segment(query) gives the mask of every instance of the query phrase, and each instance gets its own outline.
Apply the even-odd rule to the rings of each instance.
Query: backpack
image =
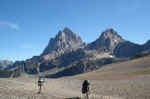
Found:
[[[82,85],[82,93],[84,94],[88,92],[89,90],[89,84],[87,80],[85,80]]]

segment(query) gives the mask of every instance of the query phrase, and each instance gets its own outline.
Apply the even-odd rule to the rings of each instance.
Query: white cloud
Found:
[[[0,21],[0,26],[3,25],[7,26],[12,29],[19,30],[19,25],[17,24],[12,23],[4,21]]]

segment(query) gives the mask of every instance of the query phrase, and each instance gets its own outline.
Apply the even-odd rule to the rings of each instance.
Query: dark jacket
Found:
[[[90,85],[88,81],[86,80],[85,80],[82,85],[82,93],[84,94],[88,92],[89,92],[89,85]]]

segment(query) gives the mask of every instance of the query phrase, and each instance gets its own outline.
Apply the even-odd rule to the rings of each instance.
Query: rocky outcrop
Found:
[[[149,41],[142,45],[136,44],[128,41],[117,44],[119,45],[115,48],[114,53],[114,54],[116,57],[127,58],[133,57],[139,54],[146,53],[150,53],[150,39]]]
[[[80,60],[73,64],[70,65],[72,66],[69,66],[64,69],[53,74],[46,75],[46,77],[51,78],[57,78],[67,76],[72,76],[78,74],[87,72],[95,70],[102,67],[103,66],[107,64],[114,63],[112,62],[116,62],[118,61],[112,58],[106,58],[95,60],[90,60],[87,58],[85,59]]]
[[[80,37],[78,36],[68,28],[64,28],[64,30],[63,31],[59,31],[55,38],[50,39],[48,46],[46,47],[41,56],[46,60],[50,60],[55,58],[65,53],[65,52],[69,52],[75,50],[79,48],[83,48],[84,46],[84,45]]]
[[[94,50],[105,53],[106,52],[113,56],[120,58],[129,58],[135,56],[140,53],[145,52],[150,52],[150,40],[146,43],[142,45],[136,44],[129,41],[123,39],[115,30],[111,29],[107,29],[106,31],[102,32],[101,36],[95,41],[87,45],[86,49],[89,50]]]
[[[146,42],[143,46],[143,52],[148,53],[150,53],[150,40]]]
[[[0,70],[3,69],[9,68],[9,66],[10,66],[14,63],[12,61],[6,60],[0,60]]]
[[[113,51],[118,44],[125,41],[115,30],[111,29],[107,29],[107,30],[103,32],[99,38],[95,41],[87,45],[86,49],[91,50],[95,49],[93,50],[99,50],[107,52],[113,52]]]
[[[49,41],[48,45],[40,56],[35,56],[32,58],[25,61],[15,62],[11,69],[14,69],[13,76],[16,77],[20,76],[22,72],[29,74],[35,75],[39,73],[43,73],[47,75],[47,77],[60,77],[73,75],[90,71],[97,69],[106,64],[109,64],[127,58],[125,59],[130,58],[140,53],[146,52],[150,52],[150,41],[142,45],[136,44],[123,39],[116,31],[112,29],[108,29],[102,33],[98,39],[93,42],[86,45],[82,42],[81,38],[78,36],[68,28],[66,28],[63,30],[58,32],[58,34],[53,38]]]
[[[142,52],[142,48],[143,49],[141,45],[135,44],[131,42],[127,41],[125,42],[119,43],[115,49],[114,52],[113,52],[116,57],[125,58],[129,58],[135,56],[137,54]]]

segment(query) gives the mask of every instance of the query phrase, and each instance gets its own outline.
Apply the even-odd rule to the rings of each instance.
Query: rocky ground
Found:
[[[7,79],[2,79],[1,77],[0,82],[0,99],[62,99],[74,97],[83,97],[83,95],[81,93],[81,87],[83,80],[79,79],[70,78],[54,79],[46,79],[46,81],[45,83],[41,94],[37,94],[38,90],[37,83],[37,79],[35,78],[27,78]],[[133,79],[123,80],[89,80],[91,85],[90,97],[90,99],[150,99],[150,75],[147,75],[143,76],[139,76]]]
[[[83,96],[84,97],[81,92],[82,83],[85,79],[89,80],[90,84],[90,99],[150,99],[150,61],[149,63],[150,56],[138,59],[129,61],[107,65],[101,68],[96,71],[85,73],[83,74],[70,77],[66,77],[57,79],[46,79],[46,81],[44,84],[41,94],[38,94],[37,77],[29,76],[25,76],[25,75],[18,78],[0,78],[0,99],[72,99],[72,97],[80,97],[84,99]],[[73,99],[77,99],[79,98],[75,98]]]

